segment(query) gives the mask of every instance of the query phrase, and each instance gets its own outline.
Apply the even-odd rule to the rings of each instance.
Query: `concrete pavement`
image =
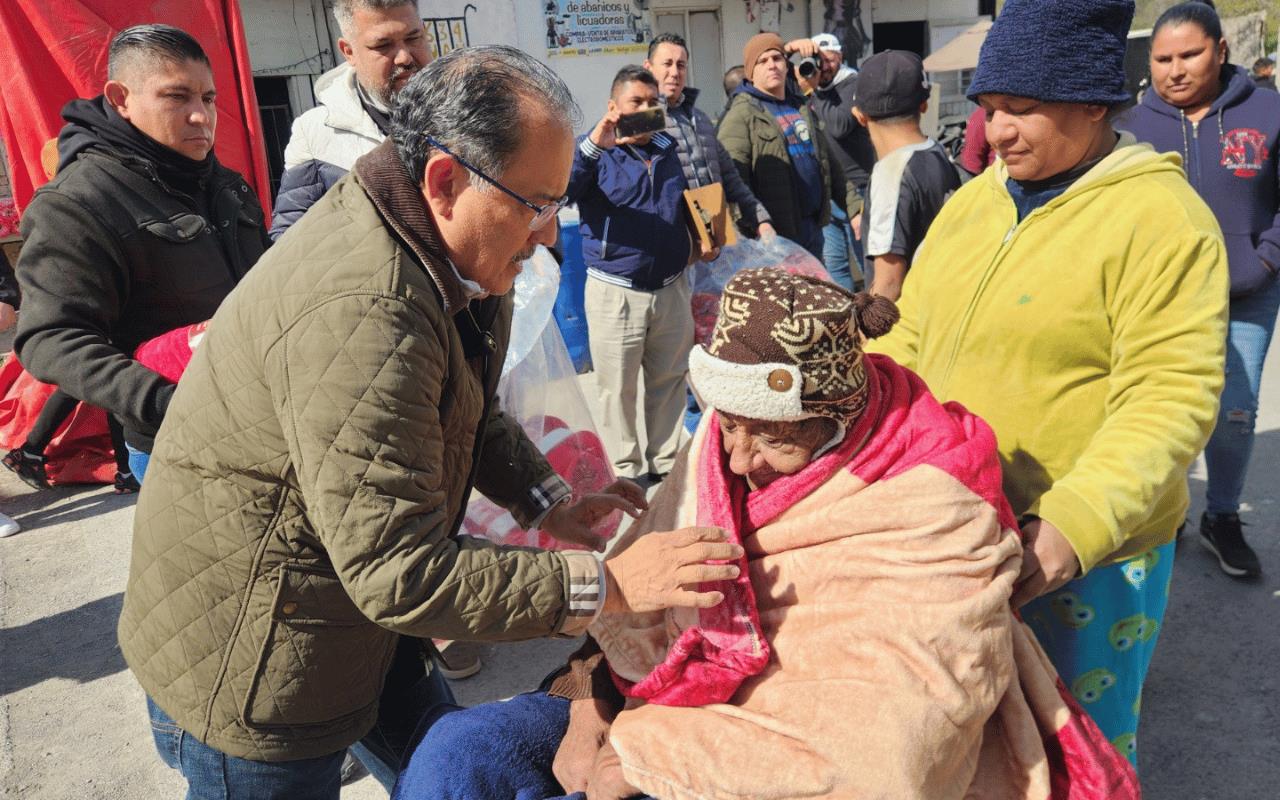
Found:
[[[104,487],[70,487],[35,493],[0,469],[0,508],[24,524],[24,532],[0,542],[0,798],[139,800],[181,796],[182,780],[160,763],[152,748],[141,692],[126,669],[115,642],[115,626],[127,572],[133,497],[115,497]],[[1280,523],[1275,479],[1280,472],[1280,362],[1274,349],[1269,364],[1253,467],[1247,491],[1249,536],[1262,556],[1267,575],[1255,584],[1227,579],[1191,533],[1178,552],[1171,603],[1145,694],[1140,748],[1146,797],[1156,800],[1210,800],[1280,796],[1280,691],[1280,643],[1276,620],[1280,605]],[[532,687],[573,648],[574,642],[541,641],[490,646],[484,672],[455,686],[462,702],[469,704],[511,695]],[[372,780],[367,779],[343,791],[343,800],[372,800],[386,796]],[[1197,520],[1204,486],[1200,467],[1191,475]]]

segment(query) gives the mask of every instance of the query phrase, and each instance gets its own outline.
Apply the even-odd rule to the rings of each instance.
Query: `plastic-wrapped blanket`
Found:
[[[1073,700],[1034,639],[1008,605],[1022,554],[1015,521],[1003,496],[995,439],[989,427],[957,404],[938,404],[918,377],[883,356],[869,355],[866,362],[870,392],[868,408],[840,445],[801,470],[747,495],[732,495],[714,413],[707,413],[687,452],[655,496],[650,511],[618,547],[651,530],[673,529],[707,519],[704,505],[729,499],[741,508],[730,532],[743,543],[749,583],[721,583],[729,612],[677,610],[656,614],[603,617],[591,628],[624,690],[651,702],[618,715],[610,734],[630,784],[665,800],[704,798],[780,798],[1097,800],[1140,797],[1135,772]],[[682,646],[692,638],[715,643],[715,648]],[[725,696],[726,702],[698,703],[707,696]]]
[[[516,420],[573,490],[574,499],[603,489],[614,481],[613,468],[593,422],[566,347],[552,315],[559,283],[559,268],[546,248],[539,247],[516,281],[511,338],[497,397],[505,413]],[[567,549],[575,546],[557,541],[541,531],[523,529],[508,512],[477,494],[472,495],[460,533],[485,538],[502,544],[534,546],[546,549]],[[621,521],[621,512],[614,512],[597,524],[593,531],[604,540],[612,537]]]
[[[712,262],[696,262],[692,268],[691,306],[695,324],[695,342],[703,344],[709,343],[719,308],[720,297],[729,279],[741,269],[754,268],[778,268],[794,274],[806,275],[826,280],[831,278],[820,262],[802,247],[783,237],[775,237],[767,241],[741,238],[737,244],[723,248],[719,257]]]

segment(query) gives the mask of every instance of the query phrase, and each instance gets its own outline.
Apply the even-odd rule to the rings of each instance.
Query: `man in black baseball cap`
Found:
[[[857,81],[854,115],[869,131],[878,159],[868,184],[862,223],[862,241],[866,256],[871,292],[897,301],[913,256],[945,200],[960,186],[959,174],[941,147],[921,131],[920,119],[927,106],[929,87],[920,57],[911,52],[891,50],[876,54],[863,63]]]

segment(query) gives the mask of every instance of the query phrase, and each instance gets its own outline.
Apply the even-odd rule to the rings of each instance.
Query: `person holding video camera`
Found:
[[[624,66],[614,77],[607,112],[590,133],[579,139],[566,198],[580,207],[583,254],[587,269],[585,304],[591,353],[601,397],[602,423],[618,475],[656,484],[672,467],[678,446],[680,421],[685,409],[684,373],[694,334],[689,281],[683,279],[685,267],[698,257],[710,260],[718,253],[695,251],[685,220],[683,193],[688,186],[676,142],[663,131],[667,126],[657,80],[644,66]],[[642,369],[645,383],[644,413],[648,441],[642,452],[637,433],[637,389]]]
[[[842,44],[832,33],[821,33],[812,37],[793,40],[786,44],[785,51],[802,56],[796,67],[796,80],[801,90],[807,92],[810,105],[823,124],[834,157],[841,166],[845,179],[857,192],[861,200],[850,206],[844,193],[837,192],[833,195],[832,220],[824,229],[825,248],[824,263],[833,281],[851,289],[862,282],[863,256],[860,234],[862,209],[871,171],[876,161],[876,152],[867,128],[859,123],[852,113],[858,72],[844,63]],[[858,269],[850,270],[852,252]]]
[[[794,90],[789,90],[788,76],[791,71],[782,39],[776,33],[768,32],[755,35],[744,47],[744,65],[748,77],[738,89],[718,131],[718,138],[728,151],[744,180],[769,212],[777,233],[803,246],[817,258],[823,259],[824,240],[823,229],[831,219],[831,197],[844,193],[846,204],[859,207],[859,194],[846,181],[818,117]]]

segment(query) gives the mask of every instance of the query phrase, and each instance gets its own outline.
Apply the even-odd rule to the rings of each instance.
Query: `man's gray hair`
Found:
[[[344,38],[350,38],[354,33],[353,29],[355,12],[362,9],[369,10],[388,10],[405,6],[417,7],[417,0],[333,0],[333,14],[338,23]]]
[[[536,109],[572,131],[580,120],[580,112],[566,84],[540,61],[516,48],[503,45],[486,45],[455,50],[425,66],[398,94],[390,133],[400,157],[417,183],[423,179],[425,165],[434,150],[429,137],[492,177],[502,175],[525,139],[525,109]]]

